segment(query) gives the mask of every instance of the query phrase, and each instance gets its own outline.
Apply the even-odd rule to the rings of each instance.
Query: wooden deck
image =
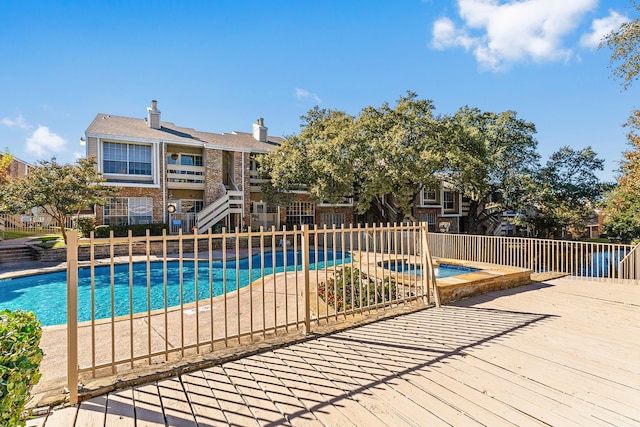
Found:
[[[501,425],[530,426],[625,426],[640,424],[640,286],[563,278],[472,298],[438,309],[430,309],[378,322],[173,378],[104,395],[71,407],[56,409],[29,421],[28,426],[180,426],[257,425],[352,426]]]

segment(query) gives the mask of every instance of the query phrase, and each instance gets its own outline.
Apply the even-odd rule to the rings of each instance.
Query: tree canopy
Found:
[[[608,34],[600,45],[609,47],[612,51],[610,62],[610,67],[615,78],[620,79],[624,89],[630,87],[633,82],[638,79],[638,74],[640,71],[640,22],[637,17],[632,20],[621,24],[619,28]],[[640,3],[635,0],[631,2],[636,11],[640,11]]]
[[[7,197],[5,188],[8,184],[11,178],[10,175],[10,165],[13,160],[13,156],[8,153],[0,154],[0,213],[2,213],[2,207],[4,204],[4,199]]]
[[[474,166],[467,169],[473,173],[456,176],[447,175],[446,180],[454,184],[469,200],[469,213],[466,218],[467,223],[465,229],[469,233],[482,232],[488,228],[490,222],[496,220],[507,210],[524,211],[531,205],[530,194],[533,177],[539,166],[539,155],[537,151],[537,141],[534,136],[536,132],[535,125],[517,117],[517,113],[511,110],[499,113],[483,112],[476,108],[463,107],[454,115],[453,120],[462,126],[468,138],[477,142],[468,146],[476,146],[472,154]],[[461,156],[455,156],[464,161],[469,160]]]
[[[610,234],[630,239],[640,236],[640,133],[640,111],[636,110],[632,114],[627,123],[630,130],[627,136],[631,149],[623,153],[623,159],[621,163],[621,174],[614,189],[609,193],[604,204],[605,230]]]
[[[116,188],[103,185],[104,180],[96,168],[95,156],[85,159],[79,159],[75,165],[62,165],[52,161],[43,161],[30,168],[28,176],[10,181],[5,187],[3,205],[0,209],[12,213],[24,212],[37,206],[60,223],[63,237],[66,243],[66,231],[64,227],[67,217],[78,214],[80,210],[88,206],[104,204],[107,198],[115,194]]]
[[[357,117],[340,111],[315,108],[302,118],[300,134],[287,137],[281,146],[260,160],[262,171],[271,178],[265,194],[280,194],[296,189],[304,188],[313,200],[337,203],[348,197],[353,197],[357,212],[364,213],[385,194],[395,194],[398,209],[402,212],[408,212],[413,200],[422,186],[435,184],[436,180],[434,173],[441,169],[447,154],[443,147],[447,140],[447,126],[433,115],[434,106],[430,100],[419,99],[415,93],[410,92],[399,98],[393,107],[386,103],[377,108],[365,107]]]
[[[10,174],[9,169],[10,165],[13,160],[13,155],[6,153],[2,153],[0,156],[0,185],[6,184],[10,178]]]
[[[488,112],[467,106],[460,109],[453,115],[435,116],[433,101],[418,98],[414,92],[408,92],[392,106],[386,103],[378,107],[365,107],[356,117],[338,110],[313,109],[303,116],[300,133],[286,138],[282,145],[260,159],[262,172],[270,180],[263,190],[271,202],[279,203],[289,191],[304,189],[312,200],[338,204],[346,197],[353,197],[358,214],[382,208],[382,198],[392,195],[395,208],[402,214],[409,213],[422,189],[438,189],[441,183],[461,193],[468,204],[468,212],[464,219],[464,231],[468,233],[484,233],[500,220],[505,211],[514,211],[531,223],[532,219],[526,216],[537,210],[543,216],[536,224],[548,230],[583,223],[588,210],[593,208],[600,191],[600,183],[593,172],[602,168],[602,162],[589,147],[578,151],[565,147],[554,154],[544,167],[540,166],[535,125],[518,117],[516,111]]]
[[[538,231],[550,235],[560,233],[568,229],[578,231],[585,226],[586,221],[596,207],[601,195],[603,187],[595,172],[604,168],[604,160],[597,157],[596,153],[589,147],[578,150],[565,146],[552,154],[546,164],[536,173],[533,198],[535,210],[525,217],[525,221],[535,226]]]

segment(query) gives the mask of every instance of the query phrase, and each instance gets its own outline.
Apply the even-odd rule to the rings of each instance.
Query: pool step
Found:
[[[32,249],[26,246],[17,246],[15,247],[0,247],[0,263],[16,263],[26,261],[34,261],[34,255]]]

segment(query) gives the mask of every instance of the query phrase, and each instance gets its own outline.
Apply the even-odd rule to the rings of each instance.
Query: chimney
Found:
[[[253,124],[253,138],[261,142],[267,142],[267,130],[268,128],[264,126],[264,120],[263,118],[259,118],[256,123]]]
[[[150,128],[157,129],[161,129],[160,120],[160,116],[161,112],[157,108],[157,101],[152,99],[150,107],[147,108],[148,113],[147,124]]]

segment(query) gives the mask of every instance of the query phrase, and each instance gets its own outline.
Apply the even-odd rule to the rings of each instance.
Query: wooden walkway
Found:
[[[109,393],[72,407],[55,409],[29,421],[28,426],[258,426],[428,426],[448,425],[529,426],[640,426],[640,286],[563,278],[473,298],[439,309],[430,309],[371,324],[154,383]]]

